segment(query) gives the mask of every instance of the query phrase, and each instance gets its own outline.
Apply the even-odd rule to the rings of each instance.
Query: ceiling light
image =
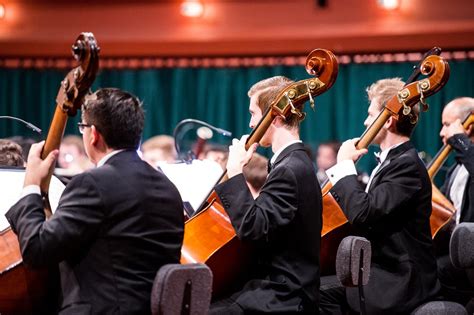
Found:
[[[204,11],[204,5],[198,0],[185,0],[181,5],[180,11],[183,16],[192,17],[201,17]]]
[[[380,7],[381,7],[387,10],[394,10],[399,8],[401,0],[377,0]]]
[[[5,13],[6,11],[5,6],[4,4],[0,4],[0,19],[3,19],[5,17]]]

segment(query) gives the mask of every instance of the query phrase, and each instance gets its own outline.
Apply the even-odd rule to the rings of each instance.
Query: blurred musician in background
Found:
[[[319,272],[319,251],[320,243],[322,198],[314,167],[299,137],[300,118],[296,115],[291,115],[286,119],[277,116],[259,143],[265,147],[271,146],[274,154],[271,160],[271,169],[258,197],[254,199],[242,173],[244,167],[250,160],[256,148],[256,144],[245,150],[246,136],[239,140],[234,139],[229,149],[229,157],[227,165],[229,180],[216,186],[216,190],[239,238],[243,241],[253,243],[257,248],[257,263],[254,267],[253,274],[239,291],[227,298],[211,304],[211,314],[240,314],[281,313],[289,314],[315,312],[318,304]],[[281,90],[293,82],[284,77],[273,77],[256,83],[249,91],[250,103],[250,127],[254,129],[264,113]]]
[[[70,176],[76,175],[86,170],[90,169],[95,166],[90,161],[87,156],[85,151],[83,142],[81,137],[74,135],[67,135],[62,139],[61,144],[59,149],[59,153],[57,163],[59,168],[67,171],[66,173]]]
[[[244,166],[243,170],[243,174],[254,199],[258,196],[267,178],[268,174],[268,164],[269,162],[267,158],[255,152],[253,156],[249,162]]]
[[[337,163],[337,153],[341,145],[341,143],[337,141],[328,141],[320,143],[317,149],[316,160],[317,174],[318,180],[321,186],[325,183],[327,179],[326,170],[328,169]]]
[[[172,163],[176,162],[177,158],[177,151],[176,153],[174,138],[168,135],[158,135],[148,139],[142,144],[141,149],[143,155],[143,159],[155,168],[159,167],[163,163]]]
[[[22,153],[22,149],[20,145],[10,140],[4,139],[0,139],[0,166],[17,166],[22,167],[25,163],[23,159]]]

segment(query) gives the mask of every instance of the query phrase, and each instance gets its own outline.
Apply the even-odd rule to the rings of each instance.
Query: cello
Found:
[[[51,305],[56,305],[56,300],[52,300],[57,292],[50,292],[57,287],[53,282],[50,274],[45,270],[30,270],[23,263],[17,237],[10,228],[0,231],[0,314],[37,314],[45,312],[51,309]],[[99,66],[98,57],[99,48],[92,33],[81,33],[72,47],[73,56],[79,62],[79,66],[71,70],[61,83],[56,100],[56,108],[44,146],[41,156],[42,159],[46,158],[50,152],[59,148],[68,117],[76,115],[95,78]],[[46,179],[41,182],[40,188],[43,198],[45,214],[47,218],[52,214],[48,196],[49,185],[54,168],[54,164]]]
[[[392,116],[396,118],[400,115],[409,115],[413,106],[420,102],[424,105],[424,111],[427,107],[424,99],[440,90],[445,84],[449,77],[449,67],[447,62],[439,56],[435,54],[433,55],[428,55],[415,70],[405,86],[394,96],[390,99],[373,123],[367,128],[358,141],[356,145],[357,149],[367,148],[388,119]],[[323,223],[321,235],[321,251],[320,262],[322,275],[333,274],[334,272],[337,249],[341,240],[346,236],[350,234],[350,225],[338,204],[330,193],[331,184],[328,180],[322,188],[323,198]],[[414,81],[420,72],[427,77],[418,81]]]
[[[432,201],[432,213],[430,217],[430,221],[431,233],[437,250],[442,250],[442,248],[448,248],[444,245],[449,241],[449,236],[439,233],[450,221],[456,210],[452,204],[439,190],[433,183],[432,185],[433,192]],[[428,173],[432,181],[452,151],[452,147],[448,144],[444,144],[427,166]],[[474,124],[474,114],[472,113],[463,120],[463,127],[466,131],[470,126]]]
[[[206,206],[199,212],[185,223],[184,238],[181,253],[181,263],[193,263],[198,262],[207,264],[213,272],[213,296],[221,295],[229,285],[235,283],[243,269],[250,263],[251,250],[239,241],[228,217],[214,189],[207,199]],[[259,142],[275,118],[279,116],[287,117],[292,114],[304,115],[299,110],[309,98],[314,105],[313,97],[325,92],[332,86],[336,79],[338,71],[338,65],[336,57],[330,51],[322,49],[315,49],[307,57],[305,67],[308,73],[316,77],[293,83],[281,91],[265,112],[257,125],[252,131],[245,144],[247,151],[252,144]],[[220,180],[225,180],[226,174],[225,171]]]

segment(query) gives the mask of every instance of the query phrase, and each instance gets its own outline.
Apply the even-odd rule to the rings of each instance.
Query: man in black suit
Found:
[[[375,138],[373,142],[381,147],[380,163],[373,172],[365,191],[358,181],[354,163],[361,155],[367,153],[367,149],[357,150],[355,146],[357,139],[349,140],[343,143],[338,153],[336,166],[326,171],[333,185],[331,192],[351,224],[359,233],[371,242],[372,256],[369,284],[365,286],[367,314],[385,314],[408,313],[425,301],[435,296],[439,290],[436,273],[436,263],[433,251],[429,221],[431,210],[431,183],[425,168],[409,138],[415,126],[407,116],[400,115],[398,120],[393,117],[389,118]],[[322,278],[321,283],[321,314],[340,314],[348,310],[359,311],[359,299],[357,287],[345,289],[333,278]],[[370,102],[368,116],[364,124],[367,128],[375,120],[385,104],[403,88],[404,83],[399,79],[385,79],[377,82],[367,89]]]
[[[271,169],[258,197],[254,200],[241,171],[252,157],[256,147],[255,143],[247,152],[245,148],[246,136],[239,140],[235,139],[229,149],[229,158],[227,164],[227,172],[229,180],[217,186],[216,191],[240,240],[253,244],[257,249],[257,263],[254,270],[254,274],[239,291],[227,298],[211,305],[211,314],[241,314],[314,312],[317,310],[319,281],[319,251],[320,243],[322,198],[314,167],[299,137],[299,126],[300,120],[295,114],[285,119],[277,116],[259,143],[266,147],[271,146],[274,155],[271,160]],[[272,77],[256,84],[249,90],[251,119],[250,127],[254,129],[265,111],[281,90],[293,82],[283,77]]]
[[[152,284],[157,271],[163,264],[179,262],[184,227],[182,202],[178,191],[165,176],[140,159],[137,152],[144,123],[144,112],[138,99],[130,94],[116,89],[101,89],[88,98],[82,109],[82,121],[79,125],[88,157],[98,167],[74,177],[64,190],[57,209],[50,219],[45,219],[39,185],[58,156],[58,150],[52,151],[44,161],[39,158],[44,142],[33,145],[29,155],[22,197],[6,214],[12,228],[18,236],[24,263],[33,267],[59,264],[61,284],[61,300],[58,312],[64,314],[150,314],[150,298]]]
[[[441,187],[441,191],[453,202],[456,212],[452,219],[454,224],[449,226],[451,227],[462,222],[474,222],[474,133],[472,124],[466,131],[462,126],[461,121],[470,115],[474,114],[474,98],[463,97],[454,100],[447,104],[443,110],[442,117],[442,122],[443,126],[440,132],[443,143],[451,145],[456,153],[456,159],[457,163],[451,167],[443,186]],[[444,255],[438,258],[438,272],[442,288],[443,295],[448,299],[456,301],[460,303],[465,304],[474,296],[474,271],[468,271],[456,268],[452,265],[449,255]]]

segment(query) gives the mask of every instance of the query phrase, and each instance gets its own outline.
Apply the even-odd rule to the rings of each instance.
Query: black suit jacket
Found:
[[[408,313],[424,301],[437,294],[439,287],[436,270],[436,262],[433,252],[429,221],[431,210],[431,183],[424,165],[418,157],[417,153],[411,142],[406,142],[392,149],[374,177],[368,193],[359,184],[355,175],[344,177],[332,188],[331,192],[350,222],[360,234],[370,240],[372,247],[371,273],[369,282],[365,289],[367,312],[371,314],[383,314]],[[358,310],[359,301],[357,288],[351,288],[346,291],[348,301],[352,308]]]
[[[448,143],[453,147],[456,152],[456,158],[457,162],[464,165],[469,174],[469,177],[465,186],[461,210],[460,222],[474,222],[474,146],[466,134],[457,134],[448,139]],[[450,199],[450,185],[452,182],[452,174],[456,166],[457,165],[453,165],[448,172],[446,179],[440,190],[446,196]]]
[[[317,305],[319,298],[319,261],[322,197],[314,168],[301,143],[295,143],[284,149],[275,162],[257,199],[253,199],[242,174],[233,177],[216,187],[216,191],[231,220],[238,237],[243,241],[252,242],[258,249],[258,276],[248,282],[241,292],[237,293],[236,301],[245,311],[256,312],[285,312],[289,313],[301,311],[305,303],[311,302],[313,306]]]
[[[6,215],[13,229],[18,235],[24,262],[31,266],[43,266],[59,263],[62,291],[61,314],[150,314],[150,297],[153,280],[157,271],[163,264],[179,262],[184,227],[182,202],[178,191],[166,177],[141,160],[135,151],[123,151],[113,156],[102,166],[74,177],[64,191],[54,215],[46,222],[42,207],[42,200],[39,195],[33,194],[26,196],[13,206]]]

